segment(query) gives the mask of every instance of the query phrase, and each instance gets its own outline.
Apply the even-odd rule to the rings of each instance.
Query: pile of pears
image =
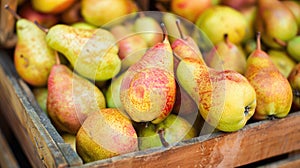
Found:
[[[206,1],[205,6],[199,6],[200,12],[192,15],[197,6],[190,9],[178,9],[175,0],[162,12],[140,12],[136,2],[124,0],[106,1],[107,0],[56,1],[46,6],[44,1],[31,0],[29,4],[19,4],[20,9],[26,6],[27,14],[19,15],[6,5],[5,7],[16,19],[16,32],[18,39],[14,49],[14,65],[19,76],[30,86],[37,101],[56,129],[85,162],[89,162],[109,158],[123,154],[153,148],[170,148],[180,142],[217,131],[234,132],[243,129],[247,123],[260,120],[285,118],[289,113],[300,109],[300,55],[298,48],[300,41],[298,34],[300,27],[300,4],[294,1],[260,0],[236,4],[223,0],[211,2]],[[182,0],[182,7],[191,7],[190,2]],[[171,13],[175,11],[182,16]]]

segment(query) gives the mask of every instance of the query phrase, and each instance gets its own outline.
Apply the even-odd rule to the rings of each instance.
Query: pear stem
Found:
[[[61,64],[58,53],[57,51],[53,51],[55,52],[56,66],[57,65]]]
[[[158,130],[159,137],[163,146],[166,147],[170,146],[169,145],[169,143],[165,140],[164,135],[164,131],[165,130],[162,129]]]
[[[185,39],[184,35],[180,26],[180,19],[176,19],[176,25],[178,30],[180,34],[181,39]]]
[[[182,60],[182,58],[178,56],[175,52],[173,52],[173,56],[176,57],[174,58],[180,61]]]
[[[168,40],[167,30],[165,24],[163,23],[161,23],[161,27],[163,32],[163,41]]]
[[[40,29],[46,33],[48,33],[49,29],[46,28],[41,25],[35,20],[34,22]]]
[[[280,45],[280,46],[285,47],[287,46],[286,42],[277,38],[273,38],[274,42],[275,42]]]
[[[21,18],[14,10],[10,8],[10,7],[7,3],[6,5],[5,3],[4,8],[10,12],[17,20],[20,20]]]
[[[155,3],[155,6],[159,11],[164,12],[168,12],[168,10],[160,3]]]
[[[261,36],[260,32],[257,32],[257,50],[261,50],[261,41],[260,40]]]
[[[229,45],[229,41],[228,34],[226,32],[224,35],[224,40],[227,45]]]

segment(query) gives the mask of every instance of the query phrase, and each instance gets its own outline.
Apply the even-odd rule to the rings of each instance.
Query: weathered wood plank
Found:
[[[10,148],[8,143],[4,135],[3,134],[1,128],[0,130],[0,162],[0,167],[5,168],[16,168],[20,167],[13,153]]]

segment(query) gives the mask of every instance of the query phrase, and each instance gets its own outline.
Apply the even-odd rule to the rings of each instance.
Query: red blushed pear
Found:
[[[257,38],[257,49],[250,54],[247,61],[247,66],[245,75],[248,80],[254,88],[256,92],[257,98],[257,106],[255,111],[254,118],[259,120],[276,117],[281,118],[287,116],[291,108],[293,97],[292,90],[290,85],[288,81],[279,71],[273,63],[266,52],[262,51],[260,46],[260,33],[258,33]]]
[[[48,80],[48,86],[47,109],[50,118],[56,128],[61,131],[67,132],[72,134],[76,134],[82,124],[89,114],[89,113],[99,111],[99,109],[105,108],[105,104],[106,105],[104,96],[100,90],[96,86],[86,79],[79,76],[71,71],[68,67],[64,65],[59,63],[59,58],[57,64],[52,67]]]
[[[131,119],[137,122],[145,122],[150,121],[155,124],[159,123],[167,117],[170,113],[173,107],[175,101],[176,89],[176,85],[174,76],[173,65],[173,61],[172,50],[169,43],[166,33],[164,33],[164,41],[156,44],[146,52],[140,60],[135,64],[130,67],[126,72],[121,84],[120,95],[121,101],[127,113]],[[162,24],[164,32],[166,32],[164,25]]]
[[[180,49],[176,56],[180,61],[176,70],[176,76],[179,83],[183,89],[187,92],[197,105],[200,113],[207,123],[221,131],[230,132],[236,131],[242,128],[253,115],[256,105],[256,96],[254,88],[250,84],[244,76],[235,71],[230,70],[218,71],[207,67],[199,51],[194,49],[194,46],[190,46],[185,43],[187,51]]]

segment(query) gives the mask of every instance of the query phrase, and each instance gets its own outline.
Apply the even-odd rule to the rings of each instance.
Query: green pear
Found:
[[[172,51],[170,44],[168,40],[167,35],[164,35],[164,41],[156,44],[146,52],[140,60],[135,64],[130,67],[126,72],[121,84],[120,95],[121,101],[127,113],[133,121],[138,122],[145,122],[150,121],[155,124],[159,123],[167,117],[170,113],[173,107],[175,101],[176,89],[176,84],[174,74],[174,69]]]
[[[118,23],[124,21],[125,17],[121,18],[121,17],[131,13],[133,13],[137,11],[137,7],[134,1],[130,0],[112,0],[114,1],[108,0],[82,0],[81,3],[82,7],[81,8],[81,14],[86,22],[96,26],[103,26],[110,23],[115,20],[118,20]]]
[[[246,31],[245,35],[242,41],[243,42],[244,42],[250,39],[253,39],[255,35],[254,31],[255,29],[255,21],[257,13],[257,6],[252,6],[245,8],[240,10],[240,11],[244,16],[246,20],[247,24]]]
[[[295,18],[293,14],[281,1],[277,0],[258,0],[258,13],[256,19],[257,22],[256,25],[257,30],[262,33],[262,41],[268,46],[272,48],[283,48],[281,43],[285,42],[296,36],[298,29],[297,23]]]
[[[150,123],[144,127],[140,129],[138,133],[139,141],[139,150],[143,150],[155,147],[160,147],[164,146],[166,147],[170,145],[174,145],[179,142],[183,140],[187,140],[197,136],[196,130],[194,129],[192,125],[183,118],[179,116],[173,115],[175,114],[170,114],[167,118],[157,125]]]
[[[146,42],[148,46],[148,47],[152,47],[156,44],[162,41],[162,31],[160,26],[158,22],[153,18],[149,16],[144,16],[146,15],[140,14],[143,16],[141,16],[135,20],[133,27],[134,32],[140,34],[140,35]]]
[[[24,81],[33,86],[46,86],[48,78],[51,68],[55,63],[57,53],[48,46],[45,40],[46,33],[42,30],[34,23],[26,19],[24,19],[19,16],[7,5],[5,5],[5,9],[7,9],[17,19],[16,24],[17,42],[14,51],[14,65],[16,70],[18,74]]]
[[[78,132],[76,136],[76,149],[79,155],[86,162],[90,162],[94,161],[108,158],[122,154],[133,152],[138,150],[138,140],[136,132],[130,120],[122,115],[118,109],[112,108],[105,108],[93,113],[87,118]]]
[[[298,29],[300,26],[300,5],[298,0],[298,2],[296,1],[289,0],[285,1],[282,1],[283,4],[288,7],[295,17],[298,25]]]
[[[47,114],[47,105],[48,89],[45,87],[41,87],[37,88],[33,88],[33,90],[32,91],[37,102],[43,111]]]
[[[245,36],[247,27],[247,23],[245,17],[238,11],[230,7],[226,6],[224,6],[216,5],[209,8],[202,13],[196,22],[196,26],[205,33],[214,45],[219,42],[223,41],[223,35],[227,33],[231,42],[237,44],[241,42]]]
[[[287,53],[285,51],[277,50],[270,50],[267,52],[270,58],[275,65],[282,74],[287,78],[295,65],[296,65],[295,61],[289,57]]]
[[[244,74],[246,67],[246,57],[244,52],[241,48],[234,44],[229,41],[229,38],[227,34],[224,35],[224,39],[223,41],[216,44],[214,48],[211,52],[206,58],[205,56],[205,61],[209,67],[213,68],[217,70],[233,70],[239,73]]]
[[[257,36],[257,49],[251,53],[251,54],[248,58],[247,62],[247,66],[245,75],[248,80],[254,88],[256,92],[257,98],[257,106],[253,118],[259,120],[276,117],[281,118],[287,116],[290,111],[292,103],[293,98],[292,91],[291,87],[288,81],[280,72],[270,58],[269,55],[260,48],[260,33]]]
[[[116,75],[120,71],[121,65],[121,61],[118,56],[118,47],[115,40],[114,36],[108,31],[100,28],[98,29],[83,29],[75,28],[71,26],[61,24],[57,24],[49,29],[46,38],[47,44],[52,48],[65,55],[64,56],[68,59],[75,71],[84,77],[98,81],[102,81],[110,79]]]
[[[84,22],[76,22],[71,25],[71,26],[76,28],[87,29],[97,29],[97,27],[88,23]]]
[[[118,76],[112,79],[111,83],[108,88],[106,94],[105,93],[106,97],[107,107],[111,108],[115,108],[124,109],[120,98],[120,90],[122,81],[125,73],[123,73]]]
[[[295,110],[299,110],[300,108],[300,72],[299,74],[300,70],[300,63],[298,63],[298,64],[294,66],[293,70],[291,72],[288,77],[288,80],[293,90],[293,109]]]
[[[94,112],[106,107],[106,103],[105,98],[101,90],[100,90],[92,83],[86,79],[74,73],[66,66],[61,64],[57,64],[52,67],[48,82],[47,110],[50,118],[54,125],[58,130],[73,134],[76,134],[79,129],[84,121],[90,113]]]
[[[289,55],[298,62],[300,61],[300,53],[299,49],[300,45],[300,36],[295,36],[294,38],[290,39],[287,43],[287,47],[286,49]]]

